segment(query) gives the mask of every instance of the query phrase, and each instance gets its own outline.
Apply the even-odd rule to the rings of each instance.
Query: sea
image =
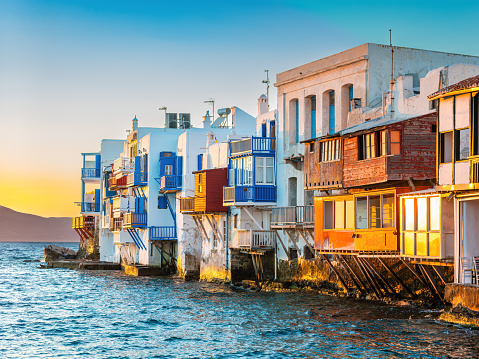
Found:
[[[392,306],[379,302],[326,296],[313,292],[255,292],[223,285],[191,281],[186,282],[179,278],[141,277],[126,276],[120,271],[88,271],[41,268],[42,263],[33,261],[43,259],[43,247],[49,243],[5,243],[0,243],[0,358],[474,358],[479,357],[479,331],[438,321],[439,311],[410,306]],[[77,250],[78,244],[65,243],[61,244]]]

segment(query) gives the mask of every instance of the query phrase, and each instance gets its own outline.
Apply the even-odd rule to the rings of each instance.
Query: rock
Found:
[[[77,253],[74,250],[56,245],[49,245],[44,248],[45,262],[50,262],[59,260],[64,259],[74,259],[77,257]]]

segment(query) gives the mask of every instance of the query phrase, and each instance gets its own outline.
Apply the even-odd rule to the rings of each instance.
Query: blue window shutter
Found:
[[[262,126],[262,137],[266,137],[266,123],[263,123]]]
[[[351,101],[353,98],[353,86],[352,84],[349,88],[349,111],[351,111]]]
[[[316,96],[312,96],[314,97],[311,97],[311,138],[316,138]]]
[[[202,170],[202,156],[204,155],[200,154],[199,154],[197,158],[198,167],[198,171]]]
[[[334,91],[331,91],[329,94],[329,134],[334,134],[335,132],[335,95]]]

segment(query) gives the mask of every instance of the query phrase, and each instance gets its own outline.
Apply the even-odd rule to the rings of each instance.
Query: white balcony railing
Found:
[[[276,242],[276,235],[274,231],[268,230],[252,230],[238,229],[232,244],[231,248],[257,249],[274,249]]]
[[[119,173],[120,172],[133,172],[135,169],[135,158],[127,157],[120,157],[114,161],[113,168],[113,175],[115,175]]]

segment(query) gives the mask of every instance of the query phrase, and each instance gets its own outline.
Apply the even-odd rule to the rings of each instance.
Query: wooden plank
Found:
[[[417,296],[413,293],[399,277],[396,273],[394,273],[390,267],[380,258],[377,258],[391,275],[395,278],[398,283],[409,293],[413,296]]]
[[[377,280],[373,271],[368,264],[363,258],[358,257],[358,259],[363,265],[366,271],[370,276],[371,279],[381,294],[382,294],[382,291],[384,291],[384,295],[388,295],[388,291],[386,287],[381,282]]]
[[[427,267],[422,265],[418,265],[423,271],[425,274],[427,279],[428,279],[432,286],[435,292],[442,302],[444,303],[444,298],[438,285],[435,279],[432,274]]]
[[[203,225],[200,215],[192,215],[193,218],[197,226],[197,227],[202,235],[204,241],[209,241],[209,239],[206,231]]]
[[[444,276],[440,270],[439,269],[439,268],[433,265],[432,267],[433,269],[439,277],[445,286],[447,284],[446,280]]]
[[[211,220],[215,228],[214,228],[218,234],[222,242],[223,244],[224,242],[224,238],[221,232],[218,224],[214,216],[215,215],[209,215],[211,216]]]
[[[300,235],[303,239],[310,250],[313,255],[315,252],[314,248],[311,246],[306,237],[302,232],[302,231],[298,229],[298,231]]]
[[[206,218],[212,230],[214,235],[220,244],[221,242],[222,244],[221,240],[221,236],[220,238],[211,220],[208,215],[205,215]]]
[[[345,282],[334,267],[327,256],[323,254],[322,255],[325,260],[326,260],[330,267],[337,276],[338,277],[340,281],[343,285],[347,292],[349,291],[348,288],[348,287]]]
[[[382,276],[374,267],[366,258],[363,258],[364,261],[379,278],[385,284],[392,294],[397,294],[390,284],[388,283],[387,279]]]
[[[277,230],[274,230],[275,235],[276,233],[277,238],[282,246],[287,256],[288,260],[291,260],[289,253],[289,252],[286,248],[282,240],[279,235]]]
[[[368,283],[371,288],[374,292],[377,298],[380,299],[382,295],[381,296],[374,284],[371,280],[368,273],[365,270],[365,268],[363,268],[363,265],[356,256],[352,256],[355,261],[358,267]]]

